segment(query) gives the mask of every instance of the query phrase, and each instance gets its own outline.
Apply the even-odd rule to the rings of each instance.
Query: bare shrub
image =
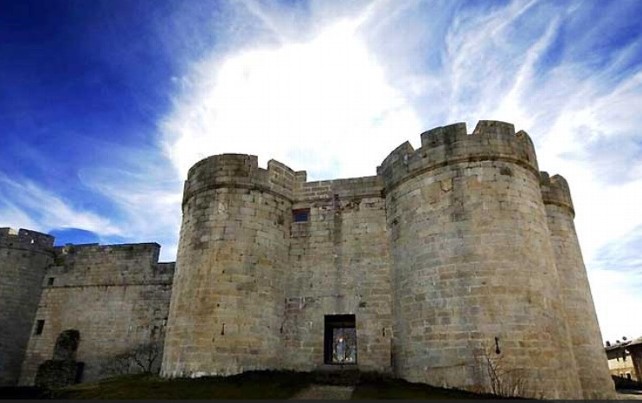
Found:
[[[158,373],[159,369],[159,363],[162,352],[162,345],[158,340],[153,342],[141,344],[132,349],[117,355],[113,357],[103,364],[102,368],[103,374],[114,375],[119,375],[139,373]]]
[[[480,369],[485,382],[485,392],[491,393],[503,397],[524,397],[528,394],[533,393],[527,372],[524,368],[512,368],[509,366],[504,353],[497,353],[494,347],[492,348],[487,346],[477,351],[479,352],[474,357]]]

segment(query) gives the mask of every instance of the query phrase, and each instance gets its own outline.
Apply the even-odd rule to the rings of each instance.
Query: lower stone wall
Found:
[[[157,369],[161,363],[162,345],[168,313],[174,267],[173,263],[157,263],[160,246],[156,244],[141,244],[101,246],[92,244],[69,246],[55,249],[54,265],[46,270],[42,284],[42,291],[20,377],[20,385],[33,385],[39,366],[47,360],[60,360],[54,353],[57,340],[64,331],[74,330],[79,332],[79,339],[74,359],[85,364],[80,381],[85,382],[130,372],[139,372],[144,370],[132,364],[132,355],[153,352],[158,356],[150,369]]]
[[[132,285],[120,286],[53,287],[44,290],[36,319],[45,321],[42,334],[32,336],[29,342],[20,380],[21,385],[32,385],[39,365],[52,357],[56,340],[62,331],[72,329],[79,330],[80,340],[75,360],[85,363],[81,381],[93,381],[127,371],[116,361],[119,355],[129,353],[139,347],[159,343],[157,366],[161,365],[162,343],[172,284]],[[132,367],[131,370],[137,372],[140,368]]]
[[[13,386],[17,384],[21,365],[33,326],[33,321],[40,296],[42,279],[46,268],[52,261],[52,254],[38,251],[29,245],[23,247],[17,243],[13,245],[0,245],[0,386]]]

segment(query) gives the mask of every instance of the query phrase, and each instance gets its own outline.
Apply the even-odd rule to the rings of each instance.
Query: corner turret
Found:
[[[547,172],[540,172],[540,187],[542,199],[546,209],[547,225],[555,257],[561,292],[564,299],[564,308],[571,338],[571,345],[579,375],[584,399],[609,399],[614,397],[613,386],[608,369],[606,356],[601,344],[601,336],[587,275],[574,223],[575,212],[568,183],[561,175],[550,176]]]
[[[568,210],[572,217],[574,217],[575,213],[570,191],[569,186],[565,178],[560,175],[555,175],[551,178],[547,172],[543,171],[540,174],[540,184],[542,196],[544,204],[553,204]]]
[[[284,299],[284,284],[288,257],[293,193],[305,180],[305,172],[296,172],[278,161],[270,160],[266,169],[259,168],[256,155],[222,154],[207,158],[194,165],[188,172],[183,199],[183,217],[161,374],[170,377],[180,376],[229,375],[252,369],[267,369],[277,367],[282,358],[281,329],[284,314],[280,304]],[[193,340],[187,345],[184,340]]]
[[[415,150],[406,142],[393,151],[377,169],[385,185],[387,224],[390,237],[392,258],[395,330],[394,346],[396,375],[410,381],[481,391],[488,383],[476,372],[484,353],[493,346],[500,350],[504,369],[521,373],[525,379],[537,379],[537,385],[527,385],[522,395],[575,398],[582,396],[575,366],[565,367],[566,361],[573,364],[568,333],[564,323],[557,319],[563,315],[556,278],[555,263],[546,225],[546,215],[540,191],[540,178],[533,142],[524,131],[516,132],[511,123],[481,120],[469,135],[463,122],[435,128],[421,134],[421,147]]]

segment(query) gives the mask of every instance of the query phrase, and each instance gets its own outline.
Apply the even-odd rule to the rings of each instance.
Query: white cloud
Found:
[[[163,147],[182,178],[195,161],[213,154],[228,152],[256,154],[263,164],[272,157],[297,169],[307,169],[311,179],[370,175],[389,152],[406,139],[417,145],[420,132],[433,126],[465,121],[471,130],[479,118],[509,121],[533,136],[542,170],[564,175],[570,183],[577,214],[576,224],[585,257],[604,334],[642,332],[614,318],[621,304],[639,306],[642,287],[627,275],[598,261],[600,248],[625,237],[642,223],[642,164],[639,129],[642,125],[639,107],[642,101],[641,74],[625,72],[639,54],[642,46],[640,40],[618,50],[601,66],[592,44],[603,38],[606,26],[611,30],[621,21],[620,10],[607,9],[590,28],[583,27],[587,12],[583,3],[548,3],[516,1],[505,4],[436,3],[383,1],[350,3],[349,8],[323,1],[310,3],[307,10],[249,1],[240,2],[235,16],[263,27],[262,33],[240,45],[238,39],[229,37],[238,47],[234,53],[213,53],[194,64],[192,70],[176,81],[182,84],[172,112],[162,122]],[[566,43],[554,64],[547,65],[545,56],[561,37]],[[619,301],[614,309],[609,302]],[[617,253],[612,263],[617,266]]]
[[[9,226],[14,229],[22,228],[43,231],[39,224],[37,224],[31,216],[21,209],[6,200],[1,207],[0,205],[0,226],[4,227]]]
[[[383,70],[359,36],[355,20],[340,20],[323,29],[309,42],[293,42],[270,48],[244,50],[222,59],[216,55],[199,63],[189,78],[190,85],[177,99],[175,110],[162,125],[166,134],[166,151],[183,178],[187,169],[200,159],[213,154],[228,152],[255,154],[264,162],[272,157],[297,169],[307,169],[311,177],[374,175],[376,167],[391,150],[404,140],[409,133],[417,137],[423,126],[405,97],[388,83]]]
[[[591,283],[592,292],[604,342],[608,340],[612,342],[619,340],[624,336],[630,339],[642,336],[642,322],[634,319],[633,313],[642,311],[642,300],[640,296],[640,289],[642,285],[642,273],[621,272],[617,270],[595,268],[589,272],[589,279]]]
[[[642,124],[642,72],[628,70],[642,51],[642,41],[635,41],[615,52],[601,65],[591,46],[621,21],[617,10],[609,9],[589,28],[582,25],[583,4],[516,1],[506,3],[361,1],[346,3],[319,1],[293,7],[247,0],[226,4],[225,18],[212,22],[208,36],[187,28],[175,41],[194,41],[195,54],[203,55],[204,38],[217,38],[211,52],[192,63],[184,75],[170,77],[177,89],[172,111],[159,122],[159,141],[166,158],[158,157],[158,149],[130,150],[109,144],[113,157],[111,167],[87,167],[80,172],[81,183],[110,199],[119,213],[108,217],[78,206],[35,183],[0,175],[0,222],[43,231],[71,227],[138,242],[157,241],[163,245],[161,260],[174,260],[180,224],[181,182],[191,165],[209,155],[228,152],[258,155],[262,165],[272,157],[298,170],[307,170],[309,180],[374,175],[376,166],[397,146],[408,139],[417,146],[419,133],[434,126],[465,121],[471,131],[478,119],[504,119],[529,132],[534,139],[541,169],[564,175],[570,183],[577,214],[576,223],[604,336],[609,339],[642,335],[642,328],[622,313],[642,309],[642,268],[639,261],[627,258],[642,242],[632,235],[642,226],[642,140],[638,132]],[[560,52],[558,63],[549,66],[541,62],[560,35],[570,35],[573,45]],[[178,26],[189,27],[191,12],[182,13]],[[613,246],[627,241],[625,249]]]
[[[174,261],[176,256],[181,217],[182,183],[176,176],[174,171],[167,160],[156,157],[159,151],[151,150],[125,150],[114,145],[113,167],[93,167],[80,170],[79,179],[85,186],[98,192],[110,199],[121,213],[117,219],[124,229],[119,235],[132,242],[159,242],[162,246],[160,256],[161,261]]]
[[[604,264],[598,260],[604,245],[624,240],[629,233],[642,224],[642,139],[638,133],[642,123],[638,108],[642,103],[641,72],[627,73],[626,68],[639,56],[642,43],[638,41],[616,51],[598,69],[595,58],[586,61],[583,54],[569,50],[562,53],[559,65],[549,66],[541,60],[561,33],[559,27],[576,17],[579,9],[573,5],[567,9],[542,3],[513,2],[486,14],[475,13],[458,15],[448,30],[442,60],[442,80],[448,83],[449,102],[444,114],[448,121],[464,121],[473,126],[478,119],[495,119],[513,122],[518,128],[527,130],[534,139],[541,170],[563,174],[569,181],[577,212],[576,225],[589,272],[603,330],[629,333],[642,332],[626,321],[612,320],[623,306],[641,306],[642,283],[631,280],[642,271],[639,264],[632,274],[618,271],[618,254],[613,254],[608,276],[604,276]],[[585,36],[577,36],[566,31],[578,48],[592,53],[591,42],[600,38],[592,28]],[[601,26],[611,28],[621,20],[611,11],[599,18]],[[440,94],[434,92],[426,96],[428,104],[439,98]],[[403,36],[413,35],[404,31]]]

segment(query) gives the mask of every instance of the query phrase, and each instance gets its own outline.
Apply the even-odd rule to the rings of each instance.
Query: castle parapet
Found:
[[[513,124],[497,121],[483,120],[478,122],[472,134],[467,134],[466,123],[460,123],[434,128],[421,134],[421,147],[416,150],[407,142],[403,143],[388,156],[377,169],[377,173],[383,177],[387,190],[395,186],[401,181],[419,174],[450,164],[468,161],[502,160],[514,163],[527,169],[538,175],[537,159],[532,141],[526,132],[520,131],[516,133]]]
[[[48,275],[56,277],[56,286],[94,286],[101,285],[110,286],[134,284],[153,284],[164,283],[171,284],[173,273],[173,263],[158,264],[160,245],[156,243],[139,243],[135,244],[102,245],[94,244],[65,245],[55,248],[55,265],[49,269]]]
[[[54,238],[53,236],[35,231],[24,229],[15,230],[7,227],[5,228],[0,228],[0,247],[5,248],[25,249],[34,251],[49,252],[53,250]]]
[[[548,173],[543,170],[540,174],[540,186],[544,204],[553,204],[568,209],[572,217],[574,217],[575,213],[573,204],[568,183],[565,178],[560,175],[555,175],[550,177]]]
[[[289,200],[293,200],[293,192],[306,178],[306,171],[295,171],[283,164],[275,160],[269,160],[267,169],[259,168],[257,156],[241,154],[222,154],[206,158],[198,162],[189,170],[187,181],[185,182],[183,204],[195,194],[206,190],[229,187],[236,188],[256,189],[279,195]]]
[[[380,197],[383,188],[383,184],[380,176],[370,176],[368,177],[363,177],[344,179],[316,181],[303,183],[296,193],[297,208],[308,204],[315,201],[332,201],[335,197],[340,199],[349,198],[358,199],[366,197]]]

